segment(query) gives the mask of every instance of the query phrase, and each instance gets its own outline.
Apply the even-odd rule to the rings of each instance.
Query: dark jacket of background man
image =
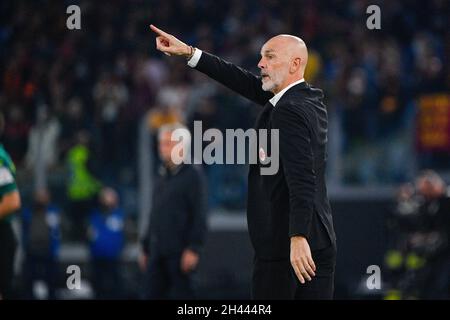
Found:
[[[206,188],[203,173],[200,168],[193,165],[182,164],[172,171],[164,167],[161,168],[160,174],[154,188],[150,220],[148,231],[144,238],[144,250],[148,252],[150,256],[156,253],[165,255],[180,254],[184,249],[189,248],[196,252],[200,251],[204,242],[206,233]]]

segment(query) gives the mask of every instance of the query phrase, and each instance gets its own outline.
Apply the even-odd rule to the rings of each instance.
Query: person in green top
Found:
[[[67,151],[66,162],[68,170],[67,188],[68,204],[69,211],[72,222],[70,231],[71,235],[71,240],[76,241],[86,241],[88,218],[91,211],[95,208],[98,194],[103,184],[94,176],[93,155],[90,146],[91,145],[89,132],[84,129],[76,133],[74,145]]]
[[[16,169],[9,155],[0,142],[0,300],[12,297],[12,281],[14,273],[13,265],[14,263],[14,257],[17,245],[15,236],[11,225],[12,213],[20,209],[21,205],[20,195],[15,181]],[[2,113],[0,111],[0,138],[3,131],[5,123]]]

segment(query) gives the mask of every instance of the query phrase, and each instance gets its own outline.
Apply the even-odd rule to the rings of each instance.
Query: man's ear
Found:
[[[291,74],[292,74],[297,72],[301,65],[301,58],[294,58],[294,60],[292,62],[289,70]]]

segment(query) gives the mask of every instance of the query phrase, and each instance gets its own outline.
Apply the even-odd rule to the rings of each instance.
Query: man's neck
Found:
[[[301,77],[297,77],[293,79],[290,79],[283,84],[278,87],[280,88],[274,88],[274,91],[271,92],[275,95],[282,91],[286,88],[294,83],[304,79],[303,76]]]
[[[302,82],[304,82],[304,79],[300,79],[290,83],[281,90],[276,93],[269,101],[274,107],[275,107],[278,102],[284,94],[286,92],[292,87]]]

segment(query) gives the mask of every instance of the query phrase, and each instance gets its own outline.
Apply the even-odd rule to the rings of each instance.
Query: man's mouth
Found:
[[[270,77],[266,74],[263,74],[261,75],[263,80],[267,79]]]

